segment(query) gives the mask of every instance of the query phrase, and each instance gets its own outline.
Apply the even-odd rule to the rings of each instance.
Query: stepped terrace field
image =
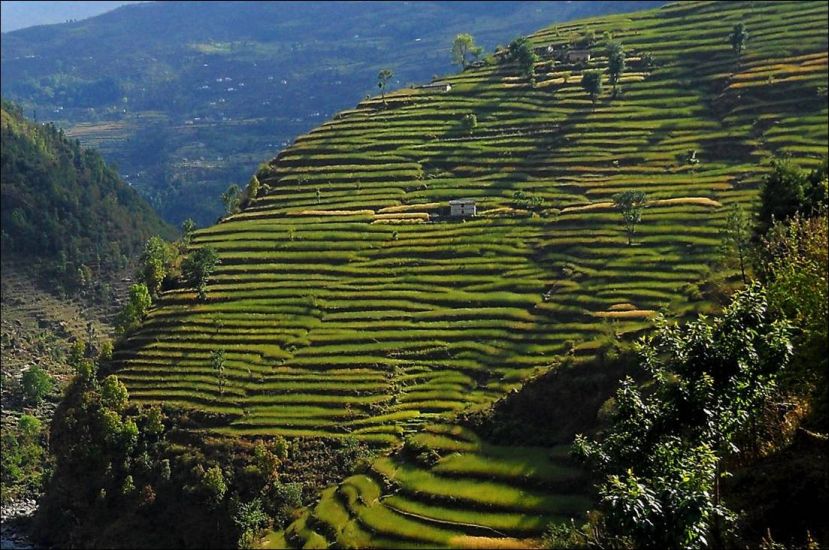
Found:
[[[581,473],[570,465],[566,448],[504,447],[484,444],[471,431],[446,425],[429,425],[420,433],[409,438],[401,451],[392,457],[378,459],[368,471],[348,478],[338,485],[324,491],[318,502],[284,532],[272,534],[263,541],[263,547],[327,547],[331,544],[348,548],[378,545],[385,548],[438,547],[527,547],[527,536],[539,533],[551,522],[582,515],[590,505],[590,500],[577,492],[583,482]]]
[[[541,54],[535,86],[519,75],[518,66],[497,56],[493,62],[445,79],[452,90],[406,89],[365,101],[298,139],[258,174],[267,191],[242,212],[197,233],[192,246],[214,246],[222,259],[201,302],[189,288],[166,292],[141,328],[128,336],[116,353],[116,367],[135,402],[171,404],[215,414],[208,430],[231,436],[355,437],[384,446],[396,445],[427,423],[471,407],[484,407],[568,353],[589,357],[608,335],[640,331],[663,308],[680,314],[706,306],[691,302],[687,285],[699,282],[716,256],[729,204],[754,205],[763,175],[773,155],[791,154],[811,166],[827,153],[827,4],[819,2],[778,3],[674,4],[660,9],[551,27],[528,37]],[[284,535],[290,543],[316,544],[345,538],[379,546],[416,539],[427,546],[488,545],[478,529],[459,529],[460,523],[488,526],[516,541],[539,534],[543,526],[515,514],[558,515],[555,484],[538,489],[539,508],[531,510],[497,502],[491,515],[484,503],[462,498],[470,473],[383,458],[367,473],[326,492],[316,509]],[[605,69],[603,32],[624,43],[629,63],[616,98],[607,89],[594,107],[579,83],[584,69]],[[628,246],[620,214],[611,208],[611,195],[623,190],[645,190],[650,200],[632,247]],[[599,39],[586,66],[557,59],[573,38],[591,29]],[[476,198],[479,216],[463,220],[447,217],[449,199]],[[742,20],[752,36],[739,60],[728,43],[728,33]],[[210,353],[224,349],[227,362],[223,386],[211,368]],[[405,490],[398,500],[383,499],[383,479],[396,479]],[[469,464],[508,470],[485,453],[473,453]],[[513,195],[518,192],[545,200],[535,213]],[[436,502],[421,498],[422,485],[444,487]],[[471,131],[462,128],[464,115],[476,114],[478,125]],[[397,532],[379,529],[393,514]]]

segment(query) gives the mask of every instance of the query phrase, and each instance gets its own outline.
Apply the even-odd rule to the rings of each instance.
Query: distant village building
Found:
[[[427,84],[419,86],[419,88],[424,89],[439,90],[445,93],[451,91],[452,85],[445,81],[438,81]]]
[[[588,62],[591,58],[591,54],[589,50],[583,49],[572,49],[566,52],[566,60],[569,62]]]
[[[450,217],[472,217],[476,216],[476,201],[473,199],[458,199],[449,201],[450,211]]]

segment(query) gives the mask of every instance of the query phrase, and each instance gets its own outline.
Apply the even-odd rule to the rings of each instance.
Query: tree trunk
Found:
[[[741,274],[744,285],[747,285],[748,283],[745,271],[744,258],[744,252],[741,246],[739,250],[739,255]]]

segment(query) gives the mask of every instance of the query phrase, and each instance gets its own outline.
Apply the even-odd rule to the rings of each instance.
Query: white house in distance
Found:
[[[588,62],[591,58],[591,54],[589,50],[585,49],[571,49],[566,52],[566,60],[569,62]]]
[[[437,81],[419,86],[420,89],[435,90],[443,91],[445,93],[451,91],[452,86],[449,82],[443,81]]]
[[[473,199],[457,199],[449,201],[450,211],[450,217],[472,217],[476,216],[476,201]]]

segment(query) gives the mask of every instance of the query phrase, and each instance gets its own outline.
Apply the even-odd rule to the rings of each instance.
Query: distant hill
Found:
[[[95,0],[77,1],[68,2],[64,1],[40,1],[36,2],[15,0],[3,0],[0,4],[2,15],[0,22],[0,31],[5,33],[33,26],[63,23],[69,20],[79,20],[98,15],[123,5],[136,2]]]
[[[50,124],[35,124],[25,119],[20,109],[4,101],[2,109],[2,157],[0,161],[2,234],[2,254],[5,260],[18,259],[33,267],[38,266],[48,278],[54,277],[55,286],[82,286],[101,274],[122,269],[140,252],[147,238],[156,234],[171,238],[176,232],[158,217],[146,201],[119,178],[95,151],[81,147],[77,140],[66,137],[63,131]]]
[[[67,134],[99,149],[167,220],[175,223],[192,216],[202,225],[213,223],[222,210],[218,195],[232,182],[245,183],[257,166],[291,143],[294,138],[376,90],[377,70],[387,66],[395,72],[391,88],[429,80],[433,74],[450,71],[450,44],[456,33],[469,32],[488,50],[549,22],[650,7],[660,2],[156,2],[132,5],[87,20],[54,26],[30,28],[2,36],[2,94],[23,104],[27,115],[56,122]]]

